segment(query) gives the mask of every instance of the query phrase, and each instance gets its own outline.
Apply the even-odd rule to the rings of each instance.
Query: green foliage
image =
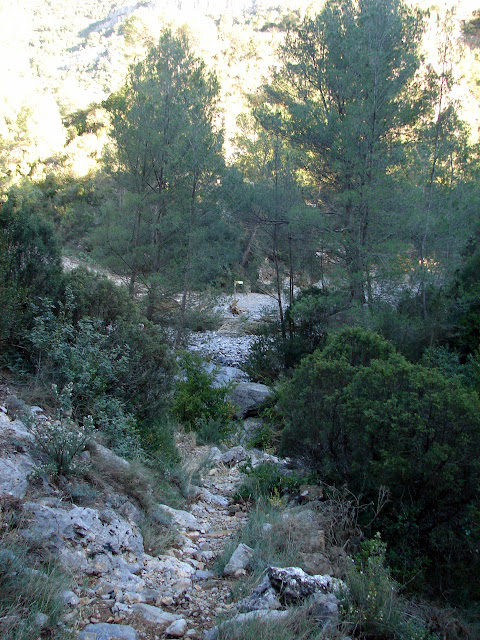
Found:
[[[304,356],[311,353],[325,344],[328,331],[333,330],[336,324],[341,325],[343,319],[338,317],[342,311],[348,311],[351,307],[351,302],[348,296],[343,292],[334,292],[316,287],[312,287],[298,295],[285,313],[285,324],[288,330],[282,335],[280,325],[274,323],[268,324],[261,328],[258,336],[252,345],[247,358],[241,367],[253,380],[268,383],[273,382],[282,374],[296,366]]]
[[[409,363],[377,335],[360,330],[347,329],[328,339],[324,352],[318,351],[303,360],[290,381],[283,384],[279,391],[279,408],[286,421],[281,443],[283,453],[307,458],[329,483],[347,483],[350,489],[374,501],[380,486],[388,487],[391,504],[382,512],[380,520],[392,556],[397,553],[396,566],[408,573],[409,568],[434,559],[435,570],[430,569],[429,577],[442,575],[451,584],[453,573],[465,571],[471,538],[465,534],[464,524],[469,508],[478,502],[480,438],[480,408],[477,394],[463,387],[457,379],[448,379],[437,370]],[[477,565],[478,558],[475,554],[470,560],[472,568]],[[448,567],[441,560],[448,555],[450,559]]]
[[[8,347],[13,347],[25,339],[25,332],[30,328],[32,321],[31,303],[39,297],[55,294],[59,287],[61,270],[59,248],[52,225],[36,212],[35,200],[31,193],[11,189],[6,202],[0,204],[0,299],[2,311],[0,322],[0,348],[3,352]]]
[[[452,291],[454,303],[453,313],[456,327],[456,334],[449,342],[458,349],[464,358],[469,354],[473,354],[477,349],[480,343],[480,250],[476,249],[466,258]]]
[[[280,471],[277,464],[265,462],[253,467],[249,461],[242,467],[242,471],[247,477],[237,490],[234,499],[251,500],[256,501],[267,498],[274,498],[294,493],[297,491],[302,484],[311,484],[317,480],[317,476],[312,473],[302,475],[292,472],[287,474]]]
[[[412,80],[420,62],[418,52],[422,31],[420,15],[399,0],[369,0],[361,3],[328,0],[315,18],[308,17],[288,34],[282,47],[282,66],[264,92],[254,113],[266,129],[304,154],[305,183],[310,187],[312,200],[320,199],[323,214],[319,211],[328,244],[327,251],[342,262],[352,298],[364,303],[367,288],[370,299],[371,287],[366,276],[371,262],[389,233],[385,233],[397,204],[392,197],[395,187],[393,168],[403,156],[402,131],[418,116],[418,107],[410,90]],[[382,100],[374,98],[381,92]]]
[[[74,322],[78,308],[67,290],[66,303],[59,303],[59,310],[48,304],[39,309],[35,323],[30,335],[30,342],[37,373],[36,380],[48,388],[52,382],[63,388],[67,384],[73,384],[73,416],[77,419],[92,414],[96,426],[106,434],[108,442],[119,452],[132,458],[141,447],[153,453],[159,449],[173,456],[173,437],[170,429],[164,428],[164,416],[168,403],[173,363],[164,337],[157,327],[119,319],[115,324],[106,326],[101,319],[86,316]]]
[[[328,361],[340,360],[345,362],[351,367],[368,367],[373,360],[385,360],[394,354],[395,350],[391,344],[377,334],[357,328],[344,328],[338,334],[333,334],[327,342],[322,352],[322,358]]]
[[[391,576],[386,564],[386,546],[377,534],[374,538],[362,544],[360,553],[356,556],[347,573],[345,596],[342,606],[342,616],[361,638],[379,637],[394,640],[434,640],[437,636],[429,632],[426,621],[413,613],[398,595],[398,588]]]
[[[427,348],[422,357],[421,364],[426,367],[437,368],[445,377],[449,378],[458,377],[464,386],[469,387],[473,387],[475,383],[475,361],[471,356],[463,365],[460,361],[460,357],[458,353],[443,346]]]
[[[76,323],[86,316],[100,320],[103,326],[115,323],[120,319],[136,321],[138,314],[136,306],[129,296],[126,288],[116,284],[106,277],[92,272],[83,267],[78,267],[65,274],[63,279],[65,290],[64,299],[68,299],[69,310],[73,322]]]
[[[250,347],[247,357],[241,366],[242,370],[255,382],[270,383],[277,379],[285,367],[285,363],[283,349],[285,343],[282,337],[278,332],[278,327],[273,327],[268,325],[259,329],[259,333]]]
[[[177,419],[190,430],[195,430],[199,429],[206,434],[212,429],[222,435],[227,435],[234,412],[234,406],[226,399],[232,388],[231,384],[215,386],[215,373],[206,371],[205,364],[198,355],[185,352],[181,359],[181,367],[184,375],[176,381],[172,410]]]
[[[66,476],[76,472],[78,468],[78,457],[85,449],[94,431],[92,416],[87,416],[82,425],[75,425],[69,417],[72,410],[71,399],[73,383],[69,383],[59,394],[55,386],[53,392],[59,404],[56,418],[53,422],[37,421],[33,426],[31,431],[34,439],[34,447],[43,454],[45,459],[40,470],[60,476]]]

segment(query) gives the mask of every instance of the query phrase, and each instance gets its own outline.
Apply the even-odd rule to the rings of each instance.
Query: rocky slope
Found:
[[[132,465],[98,443],[92,443],[82,455],[85,467],[80,476],[54,483],[40,472],[34,473],[41,461],[30,418],[14,419],[13,415],[19,406],[45,425],[53,421],[38,407],[30,408],[7,396],[0,412],[1,455],[0,460],[0,515],[22,541],[43,553],[55,556],[73,578],[73,588],[63,593],[63,598],[69,609],[62,622],[83,640],[106,640],[110,638],[144,638],[154,640],[165,637],[216,638],[218,633],[215,623],[216,617],[242,613],[235,618],[237,626],[251,612],[284,609],[278,598],[279,592],[286,593],[279,576],[260,586],[260,598],[238,607],[231,600],[232,586],[245,575],[251,553],[248,547],[240,545],[220,575],[211,571],[216,559],[247,520],[246,508],[232,500],[242,476],[239,466],[248,456],[244,448],[238,447],[222,452],[217,447],[198,447],[190,436],[178,436],[178,445],[183,457],[183,472],[189,499],[184,509],[176,509],[154,501],[148,507],[149,521],[165,527],[174,536],[162,553],[152,554],[142,534],[146,511],[133,491],[127,489],[128,479],[139,482]],[[294,576],[300,594],[329,591],[323,582],[319,585],[302,573]],[[279,461],[265,453],[250,451],[249,455],[254,466],[263,460]],[[328,596],[328,606],[335,610],[335,597]],[[324,551],[324,538],[315,535]],[[49,626],[46,615],[41,626]]]
[[[214,567],[218,558],[237,546],[238,533],[248,520],[247,507],[233,499],[244,477],[240,468],[248,457],[251,467],[265,461],[285,466],[282,462],[266,453],[237,446],[230,449],[196,445],[193,434],[177,434],[177,445],[183,461],[176,482],[182,486],[183,504],[177,509],[163,503],[148,471],[119,457],[94,439],[81,454],[78,473],[55,480],[42,469],[45,458],[39,438],[47,435],[58,438],[58,422],[40,407],[28,407],[4,384],[0,386],[0,520],[6,536],[10,534],[33,552],[56,558],[71,577],[72,586],[61,595],[68,610],[61,623],[81,640],[104,640],[115,638],[156,640],[163,637],[216,638],[220,630],[215,620],[233,617],[235,627],[256,615],[269,618],[286,615],[286,607],[312,593],[321,594],[325,616],[336,616],[336,602],[331,579],[313,580],[299,568],[281,579],[270,571],[249,598],[236,605],[232,596],[248,570],[253,550],[240,544],[222,572]],[[267,314],[275,313],[275,301],[259,294],[242,294],[237,297],[241,314],[231,314],[229,297],[219,303],[225,319],[221,332],[191,336],[190,347],[220,364],[220,382],[229,379],[241,380],[233,393],[241,423],[269,393],[268,388],[245,381],[239,366],[253,337],[240,334],[246,323],[259,321]],[[301,513],[284,514],[290,536],[297,526],[311,530],[312,536],[298,535],[298,550],[305,552],[303,568],[311,574],[324,570],[336,573],[325,555],[325,539],[318,516],[310,509],[301,508]],[[46,637],[50,622],[46,614],[38,620],[38,637]],[[15,623],[15,615],[0,620],[0,631]],[[259,425],[245,421],[246,430]]]

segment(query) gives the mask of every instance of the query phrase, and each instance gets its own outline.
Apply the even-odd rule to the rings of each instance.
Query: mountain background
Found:
[[[277,50],[289,26],[300,20],[306,13],[318,11],[322,3],[311,3],[304,0],[283,0],[273,4],[267,0],[170,0],[148,2],[110,1],[11,0],[0,7],[0,43],[2,62],[0,73],[2,92],[0,99],[0,170],[7,185],[24,177],[40,179],[53,170],[81,177],[96,169],[106,138],[107,117],[99,107],[106,98],[123,84],[129,65],[143,57],[164,26],[187,27],[197,53],[219,76],[227,158],[236,152],[231,141],[237,130],[237,117],[248,108],[247,95],[255,92],[278,63]],[[424,64],[435,66],[441,41],[438,26],[448,11],[452,12],[452,34],[455,44],[455,97],[461,106],[460,113],[470,124],[472,141],[478,138],[480,68],[479,57],[480,29],[475,20],[476,2],[462,1],[435,4],[420,2],[421,9],[428,10],[428,27],[424,39]]]

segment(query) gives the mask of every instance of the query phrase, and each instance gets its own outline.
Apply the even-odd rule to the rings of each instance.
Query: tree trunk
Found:
[[[248,241],[247,246],[242,256],[242,258],[240,266],[244,268],[248,258],[250,251],[251,253],[251,248],[257,232],[258,228],[258,223],[253,229],[250,234],[249,240]]]

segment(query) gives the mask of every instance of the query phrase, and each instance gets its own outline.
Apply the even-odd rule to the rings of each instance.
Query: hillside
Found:
[[[239,114],[248,109],[247,94],[255,92],[268,75],[271,67],[277,65],[276,50],[284,35],[284,24],[318,8],[306,1],[277,3],[274,8],[267,2],[151,2],[70,2],[31,0],[28,4],[12,1],[0,8],[1,41],[3,45],[1,78],[3,89],[0,107],[0,134],[3,140],[3,156],[8,151],[5,170],[9,181],[22,175],[43,176],[53,158],[65,155],[74,159],[66,166],[77,175],[83,175],[96,167],[95,157],[100,154],[105,138],[80,143],[88,149],[82,153],[66,128],[72,114],[99,104],[123,84],[128,65],[144,56],[148,45],[157,41],[161,29],[165,24],[186,25],[192,33],[196,51],[219,76],[228,156],[233,152],[230,140],[236,131],[236,120]],[[451,2],[438,7],[425,2],[422,7],[430,10],[429,29],[425,37],[426,64],[436,64],[441,37],[436,26],[447,7],[454,9],[452,38],[456,46],[453,59],[457,84],[455,95],[460,104],[460,111],[471,125],[472,137],[476,139],[478,127],[477,92],[477,59],[475,38],[463,36],[462,25],[470,19],[474,8],[470,2]]]
[[[478,127],[480,13],[466,1],[419,8],[406,0],[325,0],[321,2],[130,2],[35,0],[1,4],[0,198],[0,560],[0,634],[3,640],[157,640],[174,637],[218,640],[476,640],[479,628],[480,514],[480,162]]]

